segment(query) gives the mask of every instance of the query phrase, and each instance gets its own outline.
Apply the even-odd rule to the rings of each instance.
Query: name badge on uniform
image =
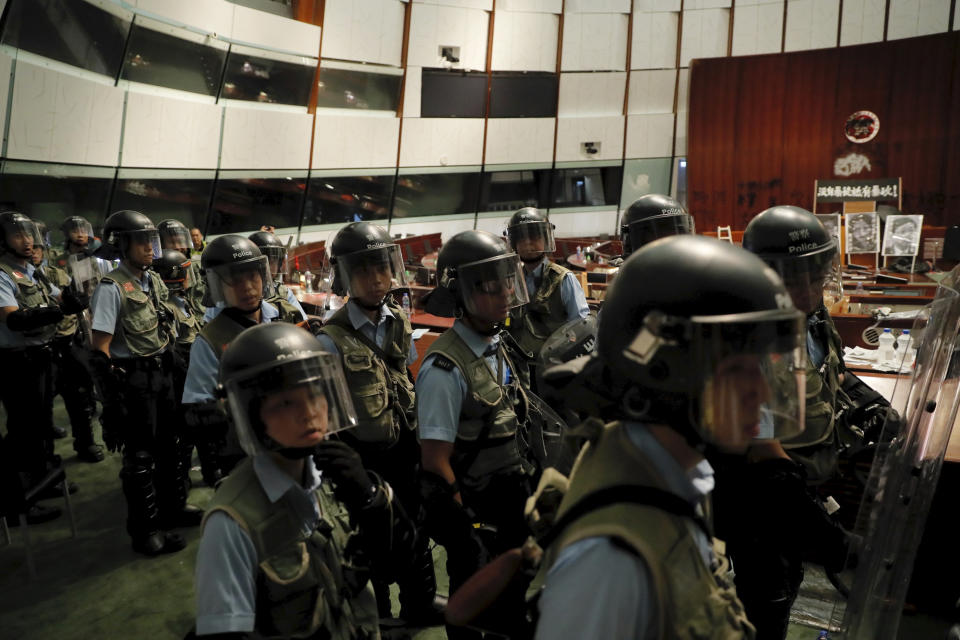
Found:
[[[135,291],[135,288],[132,282],[125,282],[123,285],[125,291],[126,291],[131,293]]]

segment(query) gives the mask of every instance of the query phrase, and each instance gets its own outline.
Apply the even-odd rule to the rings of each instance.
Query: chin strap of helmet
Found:
[[[378,311],[382,308],[383,302],[382,298],[378,303],[374,305],[370,305],[363,303],[360,299],[355,297],[356,298],[351,298],[355,304],[368,311]]]
[[[528,265],[533,264],[537,264],[541,262],[545,257],[545,253],[540,253],[534,258],[524,258],[521,256],[520,258],[523,263]]]

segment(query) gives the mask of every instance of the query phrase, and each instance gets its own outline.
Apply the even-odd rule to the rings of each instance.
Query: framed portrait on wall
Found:
[[[845,213],[846,243],[846,254],[878,253],[880,249],[879,219],[876,212],[868,213]]]
[[[841,223],[840,218],[841,214],[837,213],[830,213],[828,214],[815,214],[818,219],[825,228],[830,236],[835,240],[837,251],[840,252],[841,240]]]
[[[918,255],[923,215],[891,215],[886,219],[882,250],[883,256],[914,256]]]

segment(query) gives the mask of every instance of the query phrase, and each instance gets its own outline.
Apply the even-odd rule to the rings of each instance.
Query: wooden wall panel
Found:
[[[688,205],[702,231],[728,224],[742,230],[751,217],[771,204],[794,204],[811,209],[814,180],[903,176],[904,212],[925,214],[927,225],[960,223],[960,32],[875,44],[786,54],[698,60],[691,66],[688,153]],[[880,118],[880,134],[871,142],[856,145],[845,138],[843,129],[847,116],[863,108],[875,112]],[[871,168],[849,177],[834,174],[834,161],[853,153],[867,157]]]

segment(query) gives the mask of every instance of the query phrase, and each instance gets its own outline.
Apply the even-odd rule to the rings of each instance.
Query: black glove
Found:
[[[123,427],[127,419],[126,411],[123,405],[119,404],[104,404],[100,417],[102,429],[102,439],[109,452],[119,452],[123,444]]]
[[[90,300],[88,296],[81,292],[77,292],[70,288],[62,290],[61,299],[61,308],[64,314],[70,315],[78,313],[88,308]]]
[[[100,394],[100,398],[105,407],[109,405],[123,406],[121,376],[113,367],[111,358],[100,350],[94,349],[89,352],[89,361],[92,374]]]
[[[334,484],[334,495],[350,510],[361,509],[368,505],[377,492],[377,487],[371,480],[358,454],[344,442],[332,440],[326,440],[316,446],[316,452],[313,457],[316,465],[323,473],[324,477],[330,478]]]
[[[222,438],[226,435],[229,425],[227,416],[217,401],[211,401],[202,403],[189,403],[183,405],[185,422],[188,427],[203,432],[204,439],[212,441]]]
[[[19,309],[8,314],[6,318],[7,325],[10,330],[21,332],[33,330],[52,324],[58,323],[65,315],[58,306],[51,306],[49,307],[43,307]]]

